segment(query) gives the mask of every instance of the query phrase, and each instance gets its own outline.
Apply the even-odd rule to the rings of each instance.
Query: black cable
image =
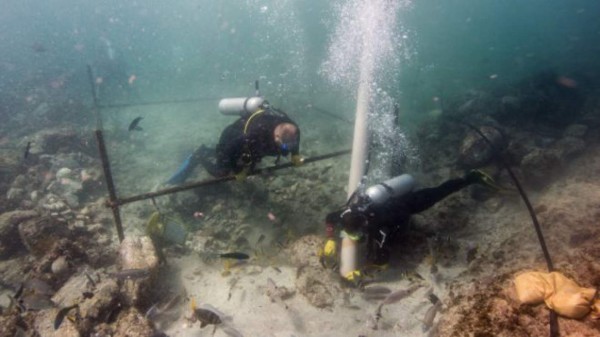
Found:
[[[491,148],[494,155],[508,172],[510,176],[517,188],[521,197],[525,204],[528,210],[532,220],[547,266],[549,272],[555,271],[553,265],[541,228],[534,210],[521,184],[508,164],[500,154],[500,153],[493,144],[478,128],[467,122],[461,120],[461,123],[467,126],[481,136]],[[550,308],[549,319],[550,323],[550,337],[556,337],[560,336],[557,314]]]

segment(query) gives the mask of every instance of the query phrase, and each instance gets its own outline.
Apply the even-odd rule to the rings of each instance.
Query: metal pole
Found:
[[[95,90],[95,81],[93,75],[91,66],[88,63],[87,68],[88,76],[92,90],[93,106],[93,111],[96,118],[96,127],[95,134],[106,183],[109,194],[109,199],[107,204],[111,207],[119,240],[123,242],[124,234],[118,205],[116,204],[117,198],[116,192],[112,175],[110,165],[102,132],[102,123],[97,102],[97,98]]]
[[[95,133],[97,141],[103,168],[105,178],[109,195],[109,199],[106,204],[112,209],[113,215],[118,236],[120,241],[124,240],[124,234],[120,214],[118,200],[112,176],[110,165],[107,154],[102,132],[101,130],[96,130]]]
[[[217,178],[212,178],[205,180],[168,188],[157,191],[114,200],[111,204],[117,207],[140,200],[152,199],[156,197],[175,193],[192,189],[213,185],[227,181],[234,180],[236,179],[234,175],[230,175]],[[311,157],[304,160],[305,164],[335,157],[350,153],[352,150],[343,150],[323,155]],[[291,163],[286,163],[281,165],[277,165],[255,170],[247,175],[249,176],[256,175],[266,172],[270,172],[291,167],[294,165]]]

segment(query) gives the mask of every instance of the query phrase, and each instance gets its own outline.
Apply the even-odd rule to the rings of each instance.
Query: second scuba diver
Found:
[[[377,269],[387,266],[393,246],[407,229],[411,215],[425,211],[451,194],[473,184],[481,184],[496,189],[498,188],[490,177],[481,171],[473,170],[461,178],[451,179],[436,187],[422,189],[414,191],[415,182],[411,175],[404,174],[368,188],[363,192],[356,192],[342,209],[329,213],[326,217],[327,240],[321,255],[321,262],[325,264],[336,263],[336,246],[335,235],[337,229],[341,230],[341,235],[354,241],[366,242],[368,266]],[[353,284],[360,284],[364,276],[360,270],[353,270],[343,275],[343,278]]]
[[[303,159],[299,154],[300,131],[296,123],[289,118],[283,111],[271,107],[263,97],[256,97],[223,99],[219,104],[219,108],[222,113],[229,115],[237,115],[241,117],[223,130],[215,150],[203,145],[187,158],[177,171],[166,183],[173,184],[179,184],[185,181],[197,165],[201,164],[213,177],[220,177],[233,174],[239,179],[244,179],[265,156],[277,157],[276,161],[291,154],[291,162],[296,166],[303,164]]]

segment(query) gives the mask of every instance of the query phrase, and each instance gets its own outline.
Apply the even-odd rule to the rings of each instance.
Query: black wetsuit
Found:
[[[412,214],[419,213],[431,207],[451,194],[460,190],[476,182],[468,177],[449,180],[434,188],[427,188],[407,193],[401,196],[391,198],[381,205],[370,205],[360,214],[367,220],[360,230],[367,240],[368,260],[372,263],[380,265],[387,263],[391,252],[391,246],[408,228],[409,221]],[[341,216],[346,209],[327,214],[326,220],[327,224],[343,228],[350,232],[342,221]]]
[[[194,153],[192,161],[196,163],[201,163],[210,174],[217,177],[242,171],[244,167],[249,167],[251,171],[265,156],[276,156],[286,155],[274,141],[274,128],[283,123],[290,123],[297,126],[295,122],[282,112],[274,110],[267,110],[261,113],[242,117],[224,129],[221,135],[216,149],[209,149],[203,145]],[[300,131],[298,127],[297,134],[297,142],[288,150],[293,155],[299,155]]]

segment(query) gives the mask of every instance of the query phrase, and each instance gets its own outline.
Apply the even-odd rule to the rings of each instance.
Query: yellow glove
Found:
[[[304,157],[301,157],[303,156],[296,154],[298,155],[292,155],[291,160],[292,164],[297,167],[303,165],[304,161]]]
[[[336,241],[332,239],[328,239],[325,244],[323,251],[323,255],[326,256],[334,256],[336,253]]]
[[[319,250],[318,254],[320,263],[324,268],[328,268],[333,269],[337,266],[337,248],[336,241],[332,239],[328,239],[325,244],[323,248]]]
[[[235,175],[235,179],[240,182],[245,180],[247,178],[248,174],[248,169],[246,166],[243,170],[236,174]]]
[[[361,287],[363,285],[364,277],[362,273],[358,270],[353,270],[355,271],[350,272],[343,277],[343,280],[352,285],[357,287]]]

